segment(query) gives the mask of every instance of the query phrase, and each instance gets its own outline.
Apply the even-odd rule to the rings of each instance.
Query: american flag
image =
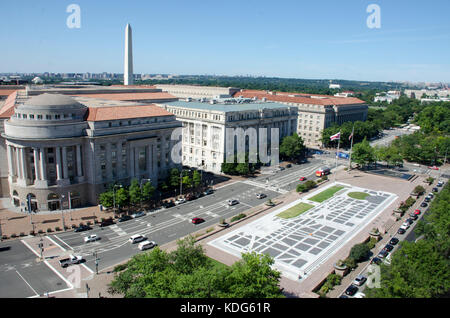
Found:
[[[340,138],[340,132],[339,132],[336,134],[331,136],[330,139],[331,140],[341,139]]]

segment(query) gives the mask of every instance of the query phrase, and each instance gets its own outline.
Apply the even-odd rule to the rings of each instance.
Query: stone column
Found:
[[[25,181],[28,177],[27,160],[26,159],[26,148],[20,148],[21,156],[21,164],[23,179],[25,179]]]
[[[152,143],[151,147],[152,151],[152,175],[155,183],[157,184],[158,180],[158,175],[157,156],[157,144],[156,140]]]
[[[57,176],[57,180],[61,180],[63,179],[62,172],[61,153],[61,147],[56,147],[56,164]]]
[[[37,180],[38,182],[41,178],[40,168],[39,159],[39,148],[33,148],[34,159],[35,177],[35,185]]]
[[[8,170],[9,182],[12,182],[12,177],[15,175],[14,170],[13,159],[14,161],[12,146],[8,145],[7,146],[7,154],[8,166]]]
[[[146,169],[148,177],[149,178],[151,179],[152,177],[152,169],[151,146],[152,145],[148,144],[145,149],[146,149]]]
[[[129,175],[130,179],[134,178],[135,174],[135,148],[130,146],[129,150],[129,166],[130,164]]]
[[[77,176],[79,177],[83,176],[82,168],[81,164],[82,162],[81,149],[81,145],[77,144],[79,145],[76,145],[76,152],[77,170]]]
[[[47,181],[47,167],[45,155],[45,148],[39,148],[40,160],[40,166],[41,180]]]
[[[109,141],[106,145],[106,177],[107,181],[111,181],[112,179],[112,159],[111,148],[111,144]]]
[[[123,176],[124,172],[122,168],[122,141],[118,141],[117,144],[116,150],[117,150],[116,156],[117,174],[118,179],[121,179]]]
[[[134,176],[140,178],[140,173],[141,175],[139,164],[139,147],[135,147],[134,150]]]
[[[27,182],[26,159],[25,149],[23,148],[16,148],[17,164],[17,166],[19,177],[17,181],[18,185],[22,187],[26,187],[27,186]]]
[[[62,150],[62,159],[63,173],[63,177],[64,179],[68,179],[69,178],[68,173],[67,155],[67,147],[63,147]]]
[[[20,156],[20,149],[16,147],[14,147],[15,154],[16,158],[16,170],[18,179],[22,179],[23,178],[22,175],[21,163]]]

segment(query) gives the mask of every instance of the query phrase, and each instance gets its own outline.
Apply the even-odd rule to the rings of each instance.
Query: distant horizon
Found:
[[[355,0],[340,2],[329,0],[314,1],[282,0],[275,5],[270,0],[231,0],[224,2],[198,0],[194,1],[170,0],[161,2],[137,0],[132,3],[79,0],[72,2],[56,0],[39,1],[25,0],[18,2],[0,2],[0,42],[5,44],[0,53],[0,73],[74,73],[67,70],[79,70],[75,73],[110,73],[123,74],[125,27],[129,22],[133,31],[133,67],[136,74],[219,74],[232,77],[237,76],[270,77],[300,79],[328,79],[375,82],[450,83],[450,63],[448,59],[450,48],[450,2],[446,0],[435,0],[431,6],[427,1],[413,0],[376,0]],[[374,4],[379,8],[379,26],[370,24],[371,8]],[[75,14],[74,7],[79,7],[79,20],[73,18]]]

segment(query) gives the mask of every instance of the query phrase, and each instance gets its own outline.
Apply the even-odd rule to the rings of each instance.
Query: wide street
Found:
[[[314,174],[317,169],[326,165],[334,169],[334,159],[309,158],[308,162],[278,171],[241,181],[237,181],[223,186],[219,184],[213,194],[167,209],[162,209],[150,212],[145,216],[102,228],[94,226],[92,230],[79,233],[71,231],[57,234],[47,235],[44,240],[53,252],[61,256],[66,256],[70,254],[81,255],[87,260],[83,265],[90,273],[96,272],[95,252],[98,260],[98,270],[101,271],[122,262],[139,253],[138,244],[131,244],[128,240],[133,234],[141,234],[160,245],[171,242],[201,229],[211,228],[223,219],[228,219],[249,209],[294,189],[300,183],[299,178],[315,179]],[[0,253],[0,266],[6,270],[18,270],[17,280],[8,275],[10,284],[0,286],[0,296],[5,297],[29,297],[72,287],[61,279],[61,273],[57,274],[60,269],[55,257],[45,258],[45,262],[39,260],[39,249],[36,240],[23,239],[9,242],[3,242],[1,246],[7,248]],[[95,233],[101,238],[98,242],[84,243],[84,237]],[[191,219],[195,217],[202,217],[206,222],[196,225],[192,224]],[[37,274],[26,276],[29,272],[22,273],[21,267],[29,267]],[[228,199],[237,199],[240,203],[231,207],[227,204]],[[264,193],[268,196],[263,199],[257,199],[256,193]],[[1,271],[7,276],[7,271]]]

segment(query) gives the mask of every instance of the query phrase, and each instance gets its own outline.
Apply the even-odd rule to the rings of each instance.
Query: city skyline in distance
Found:
[[[128,23],[133,26],[133,42],[134,74],[208,74],[212,75],[270,77],[309,79],[334,79],[368,81],[450,82],[450,66],[445,55],[449,48],[450,26],[441,8],[449,5],[442,1],[440,6],[428,8],[425,3],[410,1],[408,6],[403,5],[404,0],[394,4],[384,1],[378,1],[381,11],[382,25],[380,29],[369,29],[366,25],[368,2],[339,5],[334,4],[330,1],[321,1],[322,5],[284,1],[284,8],[270,7],[267,2],[259,6],[253,1],[248,1],[235,10],[232,4],[226,9],[224,4],[212,4],[207,7],[198,3],[185,4],[175,1],[164,4],[139,2],[132,8],[123,4],[90,3],[86,1],[78,1],[81,11],[81,28],[69,29],[65,23],[70,14],[66,12],[67,3],[49,1],[42,4],[31,4],[20,11],[14,9],[17,5],[13,3],[2,3],[0,7],[11,14],[2,16],[2,30],[9,30],[0,34],[0,40],[9,46],[0,53],[0,73],[68,73],[72,72],[83,73],[123,73],[123,27]],[[11,28],[12,21],[23,21],[24,28]],[[28,18],[42,11],[42,18],[35,20]],[[33,23],[33,29],[26,28]]]

